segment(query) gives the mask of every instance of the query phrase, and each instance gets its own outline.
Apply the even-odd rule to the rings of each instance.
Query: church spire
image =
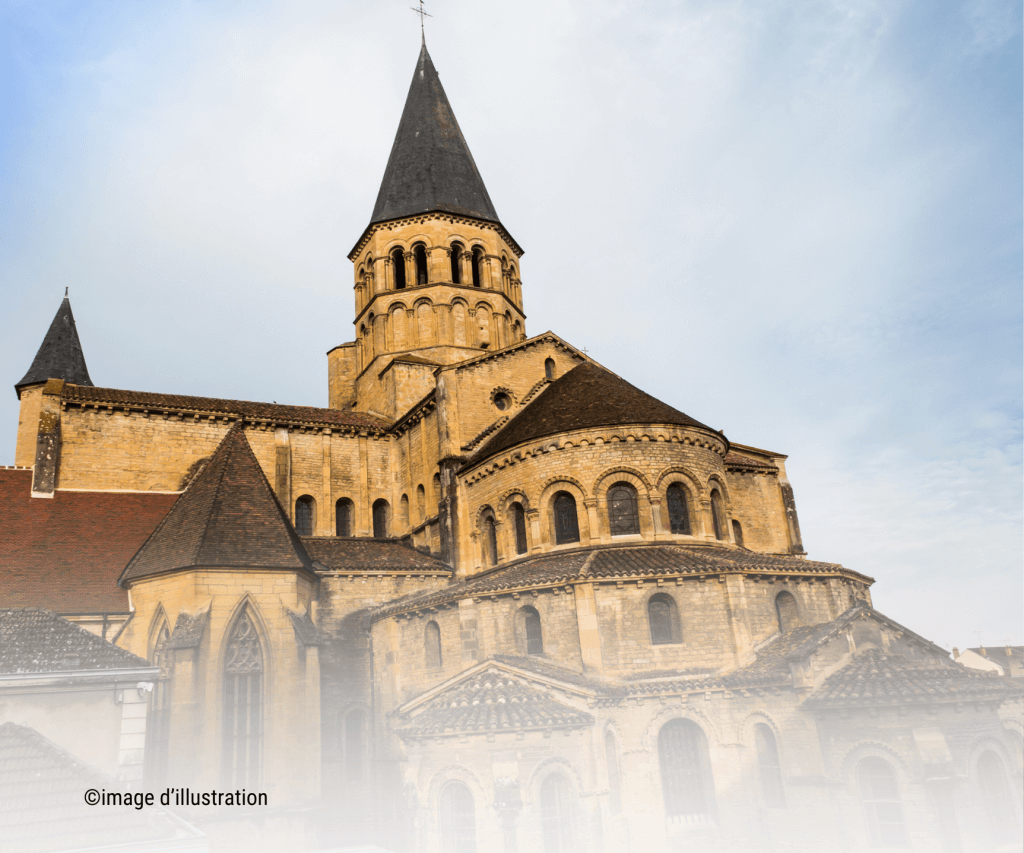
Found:
[[[500,222],[440,81],[424,42],[422,46],[413,78],[371,219],[371,224],[435,211],[448,212],[493,222]]]
[[[68,296],[66,294],[26,375],[14,386],[19,395],[24,387],[45,382],[49,379],[60,379],[73,384],[92,386]]]

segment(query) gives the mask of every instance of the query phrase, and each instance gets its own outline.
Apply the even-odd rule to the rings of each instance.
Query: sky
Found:
[[[786,454],[808,555],[871,575],[875,607],[944,648],[1024,642],[1022,550],[1022,6],[1012,0],[702,0],[671,2],[427,0],[427,45],[503,224],[526,251],[521,267],[528,335],[552,330],[614,372],[739,442]],[[352,268],[346,256],[368,222],[418,55],[420,31],[409,0],[249,0],[245,2],[0,0],[0,367],[10,390],[0,394],[0,464],[13,464],[17,416],[14,384],[24,375],[67,286],[93,382],[108,387],[315,405],[327,403],[326,350],[353,337]]]

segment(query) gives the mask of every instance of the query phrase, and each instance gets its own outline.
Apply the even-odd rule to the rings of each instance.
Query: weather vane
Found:
[[[414,12],[420,16],[421,22],[421,38],[424,45],[425,43],[424,17],[432,17],[433,16],[425,12],[423,6],[423,0],[419,0],[419,7],[410,7]]]

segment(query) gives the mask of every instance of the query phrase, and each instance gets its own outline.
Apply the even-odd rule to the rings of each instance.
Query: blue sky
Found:
[[[504,225],[527,250],[522,267],[529,334],[552,329],[622,376],[740,442],[787,453],[808,552],[876,577],[875,604],[890,616],[945,646],[1022,642],[1021,297],[1022,261],[1021,8],[1003,0],[816,0],[704,2],[438,2],[427,3],[430,51]],[[351,267],[345,257],[368,220],[415,62],[420,32],[409,2],[0,2],[0,363],[11,387],[26,370],[67,285],[94,382],[112,387],[325,405],[327,349],[352,337]],[[13,463],[17,400],[0,393],[0,463]]]

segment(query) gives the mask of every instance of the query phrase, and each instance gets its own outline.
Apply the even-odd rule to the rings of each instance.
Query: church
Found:
[[[401,853],[898,850],[959,853],[1021,849],[1022,681],[964,668],[935,644],[871,607],[872,577],[805,554],[785,454],[749,446],[652,397],[552,332],[527,331],[521,247],[501,223],[424,43],[373,211],[352,247],[354,338],[327,352],[327,408],[118,390],[93,383],[67,297],[16,390],[21,404],[14,466],[0,470],[0,607],[49,609],[147,662],[156,673],[137,750],[124,749],[124,781],[140,787],[265,791],[269,807],[182,811],[217,850],[326,850],[366,844]]]

